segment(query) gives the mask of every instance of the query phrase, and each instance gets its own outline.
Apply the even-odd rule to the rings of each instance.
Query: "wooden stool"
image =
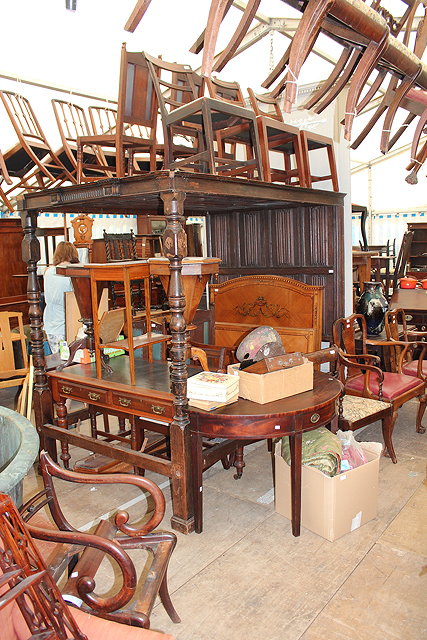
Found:
[[[333,141],[332,139],[309,131],[300,130],[300,135],[303,157],[305,186],[312,189],[312,183],[320,181],[331,180],[332,184],[333,190],[337,192],[339,191]],[[324,175],[313,174],[311,167],[310,152],[322,148],[326,148],[329,166],[329,173]]]

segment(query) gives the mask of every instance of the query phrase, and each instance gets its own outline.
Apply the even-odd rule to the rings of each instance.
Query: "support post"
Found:
[[[174,396],[174,416],[170,428],[172,474],[173,516],[170,522],[173,528],[184,533],[188,533],[194,530],[193,505],[191,495],[191,479],[190,438],[187,395],[186,336],[186,324],[184,316],[185,304],[182,277],[182,259],[187,255],[186,234],[183,226],[184,220],[183,212],[185,192],[173,191],[161,194],[167,223],[163,238],[163,252],[170,262],[170,276],[168,296],[171,313],[170,325],[172,338],[170,380],[171,378],[171,391]]]

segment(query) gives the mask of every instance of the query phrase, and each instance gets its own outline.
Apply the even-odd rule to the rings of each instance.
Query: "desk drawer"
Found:
[[[171,419],[173,416],[173,407],[172,402],[166,402],[157,398],[144,397],[138,396],[123,392],[112,392],[112,402],[114,406],[121,409],[134,410],[155,416],[160,419],[165,418]]]
[[[59,380],[57,384],[58,394],[63,397],[73,397],[89,403],[97,402],[104,403],[107,399],[107,391],[96,388],[87,387],[65,381],[64,382]]]

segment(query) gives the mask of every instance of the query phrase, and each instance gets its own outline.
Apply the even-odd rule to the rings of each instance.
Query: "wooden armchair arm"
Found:
[[[427,337],[427,331],[408,330],[407,333],[408,336],[416,336],[421,338],[423,337]]]
[[[96,549],[109,556],[116,561],[121,572],[122,580],[121,586],[117,593],[111,596],[103,598],[96,596],[93,592],[96,586],[92,575],[79,575],[76,581],[76,587],[79,597],[92,609],[99,611],[112,612],[126,605],[135,594],[137,583],[137,576],[134,564],[129,556],[117,541],[105,538],[98,535],[79,532],[59,531],[37,527],[27,524],[28,530],[33,538],[50,542],[81,546],[87,549]]]
[[[228,365],[237,362],[235,355],[235,350],[229,347],[224,346],[191,342],[191,357],[194,359],[198,359],[203,369],[226,373]],[[211,363],[209,366],[209,360]]]
[[[115,524],[118,530],[129,536],[141,536],[147,534],[158,526],[163,518],[165,510],[165,498],[160,488],[152,481],[144,477],[127,474],[88,474],[78,473],[64,469],[52,461],[46,452],[42,451],[40,455],[40,467],[49,498],[48,505],[52,516],[58,528],[62,531],[77,532],[75,528],[70,525],[63,514],[58,501],[52,479],[55,477],[69,482],[87,484],[128,484],[138,487],[141,491],[148,492],[154,501],[154,510],[152,515],[146,523],[139,527],[128,526],[129,514],[125,511],[118,511],[114,517]]]
[[[351,354],[345,353],[345,356],[348,359],[364,360],[368,361],[370,360],[379,363],[381,359],[380,358],[379,356],[372,354]],[[344,353],[340,349],[340,354],[343,355]]]
[[[382,400],[382,385],[384,378],[384,373],[379,367],[361,362],[354,362],[354,360],[361,357],[357,355],[344,353],[340,348],[338,351],[340,378],[341,382],[345,383],[343,371],[343,367],[352,368],[359,368],[364,380],[363,397],[375,398],[370,389],[370,375],[374,374],[377,376],[379,388],[378,398]],[[360,358],[364,360],[364,355]]]
[[[304,355],[305,358],[317,365],[328,363],[333,363],[337,361],[338,355],[338,349],[335,345],[331,345],[331,347],[322,349],[314,352],[306,353]]]

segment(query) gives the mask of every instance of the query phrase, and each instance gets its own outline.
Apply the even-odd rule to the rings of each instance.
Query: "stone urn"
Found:
[[[39,448],[39,438],[36,429],[28,419],[13,410],[0,406],[0,492],[10,495],[18,507],[22,505],[22,488],[23,480],[33,464],[38,454]]]
[[[382,284],[379,282],[364,282],[364,290],[356,305],[356,312],[364,316],[366,321],[367,331],[368,335],[378,335],[383,330],[385,314],[388,308],[388,304],[386,299],[383,294]]]

